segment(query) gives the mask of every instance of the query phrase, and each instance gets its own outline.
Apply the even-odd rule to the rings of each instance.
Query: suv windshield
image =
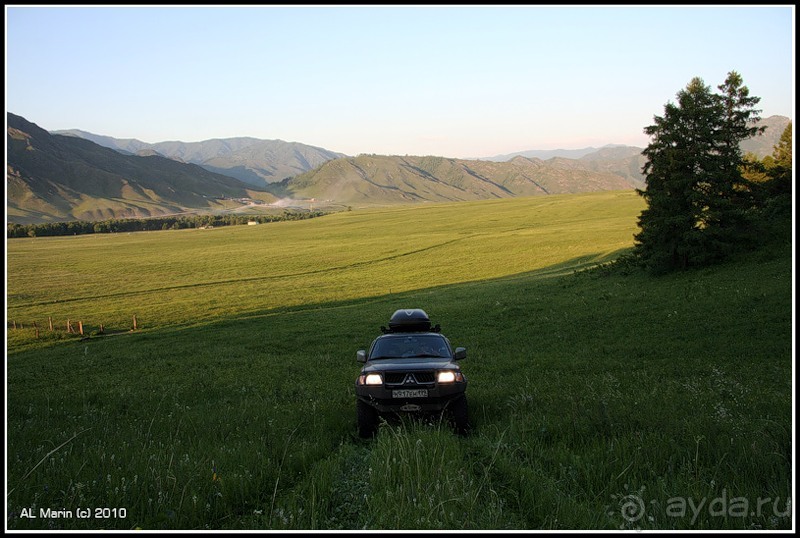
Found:
[[[370,360],[389,358],[451,358],[450,348],[447,342],[443,337],[436,335],[408,335],[387,336],[375,342],[370,354]]]

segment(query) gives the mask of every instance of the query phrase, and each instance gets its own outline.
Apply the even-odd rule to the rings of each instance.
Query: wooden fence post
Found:
[[[54,331],[53,327],[52,318],[50,317],[48,317],[49,329],[52,333],[53,329]]]
[[[133,316],[133,330],[137,330],[137,321],[135,313]]]
[[[78,322],[79,326],[79,332],[83,337],[84,333],[82,321],[80,321]]]

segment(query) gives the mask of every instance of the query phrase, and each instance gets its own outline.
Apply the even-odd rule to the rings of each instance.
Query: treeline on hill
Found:
[[[253,221],[261,224],[270,222],[307,219],[325,215],[324,211],[294,211],[286,210],[279,214],[263,215],[197,215],[160,217],[137,219],[110,219],[102,221],[77,221],[22,225],[14,223],[7,223],[7,238],[57,236],[102,233],[110,233],[212,227],[217,227],[235,225],[243,225]]]

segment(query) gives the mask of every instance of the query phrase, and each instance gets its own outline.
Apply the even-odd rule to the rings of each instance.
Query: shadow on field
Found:
[[[505,332],[501,319],[484,320],[487,310],[546,280],[575,274],[615,259],[621,252],[583,256],[546,268],[494,279],[446,285],[359,299],[264,310],[189,326],[150,328],[118,335],[114,338],[91,337],[75,344],[88,355],[102,346],[106,355],[123,357],[128,370],[164,368],[178,385],[201,379],[198,386],[211,398],[227,391],[240,390],[245,380],[247,388],[259,389],[265,406],[276,403],[282,412],[290,412],[293,402],[306,409],[296,412],[297,423],[316,428],[322,423],[338,427],[343,438],[355,438],[355,404],[354,383],[360,368],[355,351],[367,348],[394,311],[401,308],[423,308],[454,345],[476,351],[476,335],[482,340],[481,352],[487,355],[486,341]],[[468,378],[473,367],[468,354],[463,366]],[[213,389],[207,382],[213,378]]]
[[[438,303],[438,296],[452,294],[474,296],[481,293],[481,288],[527,280],[533,281],[571,275],[609,263],[631,249],[620,249],[610,253],[598,253],[578,257],[548,267],[492,279],[464,282],[361,298],[267,309],[209,321],[204,321],[191,325],[148,329],[145,333],[151,336],[175,337],[181,334],[210,331],[218,335],[225,333],[232,337],[242,331],[246,332],[264,330],[272,323],[303,329],[308,326],[304,316],[322,316],[322,320],[313,322],[308,336],[328,334],[348,334],[358,327],[367,335],[377,335],[376,329],[385,324],[393,311],[413,304],[422,309],[431,309],[429,305]],[[348,315],[344,311],[356,308],[360,311]],[[339,316],[350,316],[343,319]]]

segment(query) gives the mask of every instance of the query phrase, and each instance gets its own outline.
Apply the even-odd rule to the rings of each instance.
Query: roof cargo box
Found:
[[[389,330],[392,332],[422,332],[431,330],[431,322],[426,312],[421,309],[402,309],[396,311],[391,317],[389,323]]]

